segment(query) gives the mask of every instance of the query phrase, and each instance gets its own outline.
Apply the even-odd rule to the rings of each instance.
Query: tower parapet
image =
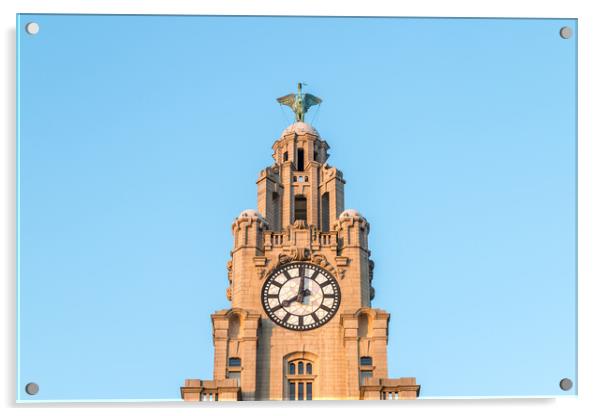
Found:
[[[252,209],[248,209],[241,212],[241,213],[234,221],[232,225],[232,231],[234,239],[234,251],[235,251],[241,248],[255,248],[259,255],[259,252],[263,251],[263,232],[269,228],[268,222],[265,219],[258,211]]]
[[[343,211],[334,225],[334,229],[338,232],[342,250],[358,248],[369,252],[368,247],[368,237],[370,226],[368,222],[357,210],[352,209],[348,209]]]

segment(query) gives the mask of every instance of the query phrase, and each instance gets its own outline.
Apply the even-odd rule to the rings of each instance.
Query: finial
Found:
[[[278,103],[286,105],[290,107],[295,114],[295,122],[303,122],[305,113],[308,111],[311,106],[319,104],[323,101],[320,98],[308,93],[302,93],[302,84],[300,81],[298,84],[298,91],[296,95],[292,93],[282,97],[276,99]]]

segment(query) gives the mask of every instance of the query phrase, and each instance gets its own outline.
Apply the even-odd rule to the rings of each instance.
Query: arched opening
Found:
[[[294,206],[294,220],[307,220],[307,200],[305,196],[301,195],[297,195],[296,197],[295,195]]]
[[[286,150],[283,154],[283,160],[284,162],[288,161],[288,153]]]
[[[240,329],[240,319],[239,315],[235,313],[236,314],[232,314],[229,318],[228,327],[228,338],[231,339],[236,339],[239,337]]]
[[[358,336],[361,337],[366,337],[370,336],[370,328],[369,317],[364,313],[363,313],[359,315],[358,320]]]
[[[279,231],[281,227],[281,211],[280,196],[278,192],[272,192],[272,202],[271,200],[272,208],[272,230]]]
[[[321,200],[321,219],[322,231],[325,232],[330,231],[330,225],[329,221],[330,217],[330,203],[329,193],[327,192],[322,195]]]
[[[305,164],[304,157],[304,149],[300,148],[298,148],[297,151],[297,170],[300,171],[304,171]]]

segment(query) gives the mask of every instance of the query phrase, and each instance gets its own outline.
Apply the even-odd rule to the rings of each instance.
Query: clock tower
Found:
[[[286,128],[272,146],[274,163],[261,171],[257,180],[257,210],[246,209],[232,223],[233,247],[227,266],[228,280],[226,295],[232,307],[212,313],[214,356],[213,380],[187,379],[181,389],[182,399],[189,401],[279,400],[374,400],[415,399],[421,389],[414,378],[388,378],[387,351],[389,313],[371,306],[375,293],[372,284],[374,266],[368,245],[369,223],[359,212],[344,206],[344,179],[341,171],[327,164],[329,145],[312,126],[304,122],[304,115],[311,106],[321,103],[320,98],[302,92],[300,83],[297,93],[278,98],[279,103],[292,107],[297,121]]]

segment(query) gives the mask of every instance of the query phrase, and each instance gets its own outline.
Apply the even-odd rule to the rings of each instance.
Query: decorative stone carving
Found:
[[[262,279],[266,276],[270,274],[275,268],[281,265],[288,263],[292,261],[306,261],[310,259],[310,251],[308,248],[294,247],[286,250],[278,255],[278,261],[270,267],[262,267],[258,272],[259,278]],[[266,257],[266,266],[269,262]]]
[[[307,229],[308,227],[307,222],[304,220],[295,220],[292,225],[292,228],[295,229]]]
[[[259,280],[263,278],[265,274],[265,268],[268,263],[268,258],[263,256],[255,256],[257,257],[253,257],[254,265],[255,265]]]
[[[232,299],[232,283],[233,279],[232,272],[232,259],[231,259],[227,261],[227,275],[229,287],[226,290],[226,294],[227,300],[231,301]]]
[[[336,259],[335,260],[337,267],[343,267],[348,265],[349,263],[349,258],[344,256],[338,256],[334,258]]]
[[[289,249],[285,252],[279,254],[279,264],[283,264],[292,261],[301,261],[308,260],[310,256],[310,252],[308,248],[294,247]]]
[[[266,275],[266,269],[264,268],[258,268],[257,271],[257,275],[259,280],[262,280]]]
[[[322,169],[322,171],[323,177],[325,181],[335,178],[337,178],[341,180],[343,180],[343,172],[327,164],[325,164]]]
[[[321,254],[313,253],[310,259],[311,262],[322,267],[330,272],[334,275],[341,279],[345,278],[344,277],[344,270],[336,268],[328,262],[325,256]]]

